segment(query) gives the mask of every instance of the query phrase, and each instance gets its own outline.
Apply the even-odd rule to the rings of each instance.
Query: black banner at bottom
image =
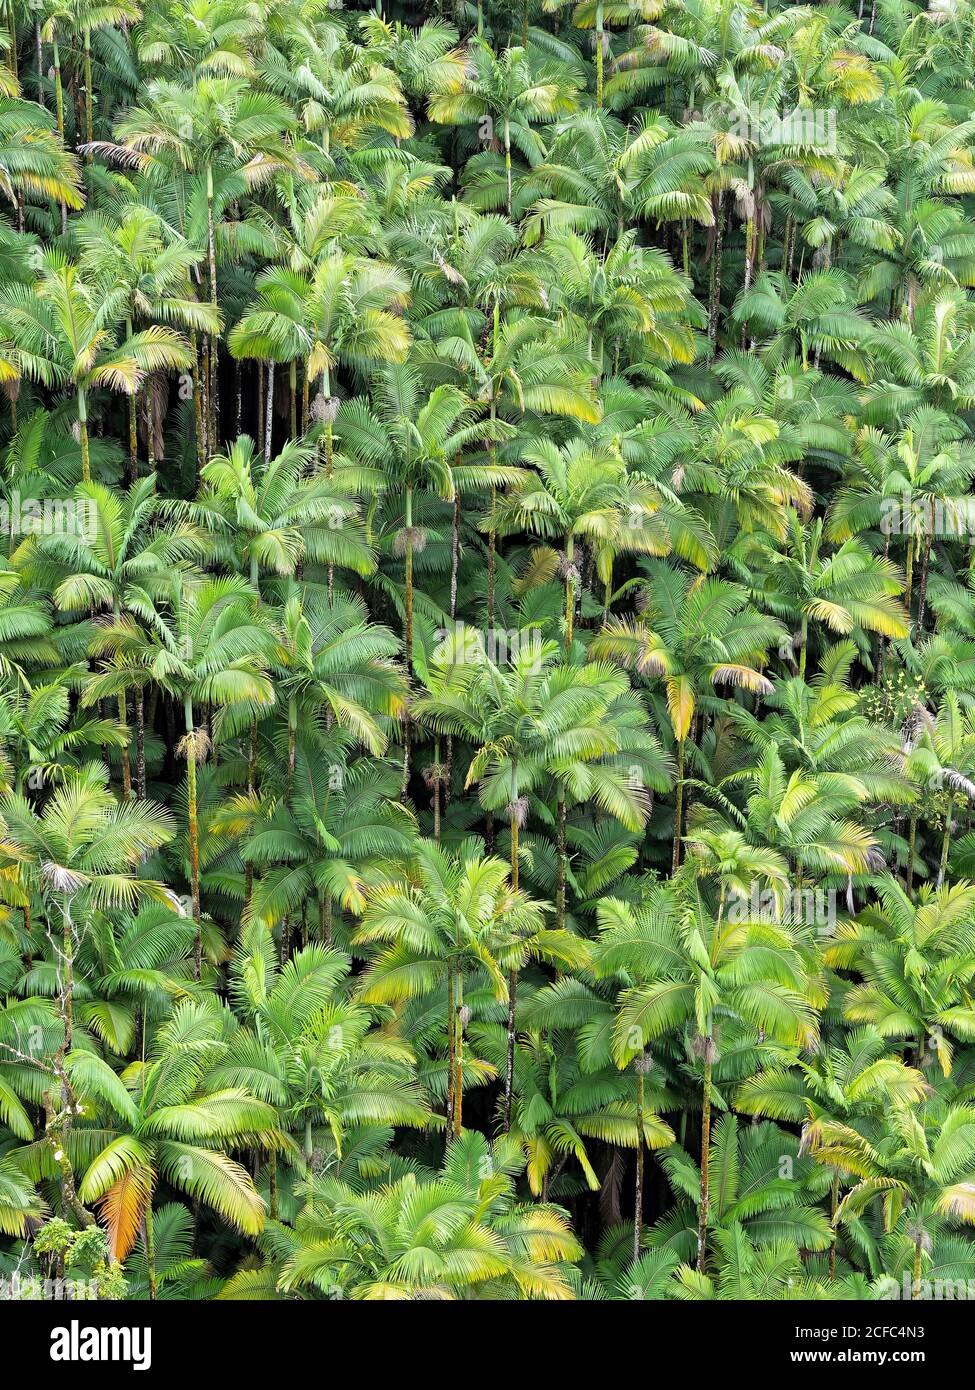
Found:
[[[502,1336],[521,1333],[519,1359],[533,1346],[551,1374],[553,1357],[578,1371],[579,1333],[598,1336],[607,1322],[661,1339],[654,1345],[679,1359],[719,1358],[723,1367],[738,1359],[742,1371],[805,1369],[827,1374],[834,1367],[933,1368],[952,1366],[970,1339],[971,1323],[965,1300],[906,1300],[892,1295],[890,1300],[867,1303],[831,1302],[586,1303],[511,1303],[502,1310],[497,1303],[413,1301],[399,1303],[397,1317],[423,1319],[423,1332],[461,1326],[466,1343],[482,1349],[471,1368],[462,1356],[457,1369],[475,1372]],[[338,1300],[255,1302],[92,1302],[52,1301],[0,1302],[0,1336],[3,1342],[53,1378],[133,1376],[184,1380],[190,1363],[229,1374],[239,1371],[252,1377],[263,1362],[286,1345],[296,1357],[312,1356],[325,1334],[332,1352],[342,1350],[341,1337],[368,1335],[390,1315],[372,1304]],[[383,1371],[396,1371],[384,1358]]]

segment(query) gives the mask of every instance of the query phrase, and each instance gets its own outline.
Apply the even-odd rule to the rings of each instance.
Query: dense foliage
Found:
[[[797,5],[740,0],[534,0],[361,12],[323,0],[3,0],[0,136],[0,1270],[7,1296],[42,1297],[45,1279],[73,1279],[100,1298],[627,1299],[922,1297],[975,1280],[975,438],[975,6],[968,0]]]

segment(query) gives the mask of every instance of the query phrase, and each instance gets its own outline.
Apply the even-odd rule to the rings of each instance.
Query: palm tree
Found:
[[[675,127],[657,112],[644,112],[628,125],[602,110],[580,110],[560,122],[545,159],[531,171],[531,184],[543,191],[524,221],[524,237],[529,244],[541,233],[561,230],[622,235],[627,221],[641,215],[660,224],[676,221],[713,225],[714,217],[703,176],[714,170],[714,155],[705,132],[691,127]],[[688,273],[689,245],[686,231],[683,236],[684,272]]]
[[[130,0],[43,0],[44,17],[41,29],[41,40],[52,43],[54,66],[58,127],[62,140],[65,134],[59,35],[81,37],[84,56],[85,132],[87,143],[93,140],[93,119],[94,87],[92,77],[91,34],[107,27],[122,26],[140,18],[140,9]]]
[[[897,599],[901,586],[894,566],[851,538],[845,539],[833,554],[823,555],[823,519],[818,519],[806,527],[794,516],[789,523],[788,549],[772,553],[760,583],[754,592],[755,601],[781,619],[798,627],[799,677],[806,677],[810,621],[819,621],[833,634],[877,632],[890,639],[900,639],[908,635],[906,616]],[[759,565],[765,556],[759,551]]]
[[[567,800],[589,801],[633,831],[643,828],[650,810],[648,790],[663,791],[669,784],[669,768],[647,726],[645,711],[631,697],[625,680],[605,664],[555,665],[558,647],[527,631],[520,639],[507,667],[492,662],[475,635],[462,629],[447,640],[429,668],[429,694],[414,702],[415,715],[440,732],[465,738],[477,747],[465,777],[465,787],[477,783],[480,802],[488,811],[503,810],[509,822],[511,880],[519,884],[519,836],[528,815],[530,794],[551,778],[558,792],[556,929],[561,932],[565,925],[568,864],[566,817]],[[509,1123],[514,1070],[517,979],[513,971],[508,984],[508,1041],[505,1093],[505,1122]]]
[[[904,1037],[913,1046],[918,1065],[931,1053],[946,1076],[951,1072],[953,1053],[952,1038],[969,1040],[975,1020],[968,996],[970,943],[975,902],[975,888],[964,882],[920,891],[916,905],[894,878],[887,877],[877,885],[879,905],[866,907],[855,919],[838,927],[835,939],[823,954],[827,964],[845,969],[855,962],[863,981],[846,990],[843,1005],[847,1017],[856,1023],[869,1023],[886,1037]]]
[[[921,1279],[929,1229],[936,1228],[942,1218],[969,1223],[975,1218],[971,1203],[972,1161],[975,1154],[975,1115],[967,1102],[952,1104],[937,1099],[916,1108],[904,1103],[894,1105],[886,1112],[884,1128],[878,1140],[871,1141],[849,1126],[836,1121],[822,1125],[822,1142],[815,1155],[819,1162],[841,1169],[858,1179],[840,1204],[835,1217],[837,1225],[854,1221],[876,1197],[883,1195],[884,1226],[889,1231],[906,1207],[914,1249],[912,1298],[921,1298]]]
[[[112,1258],[123,1259],[133,1247],[140,1227],[144,1228],[150,1298],[156,1295],[153,1213],[153,1194],[159,1176],[216,1211],[235,1227],[251,1235],[261,1232],[266,1211],[246,1170],[228,1155],[227,1148],[274,1149],[283,1143],[274,1108],[242,1086],[213,1088],[208,1077],[213,1067],[228,1052],[218,1012],[206,1004],[187,1001],[175,1007],[172,1016],[159,1031],[147,1058],[132,1065],[124,1081],[107,1069],[82,1062],[77,1066],[79,1093],[98,1117],[105,1117],[97,1132],[97,1148],[82,1177],[78,1193],[84,1200],[97,1203],[106,1222]],[[84,1136],[84,1127],[75,1130],[79,1142]]]
[[[452,1134],[461,1134],[464,1076],[465,978],[472,970],[485,972],[496,1001],[507,1004],[509,987],[504,968],[515,970],[531,955],[567,962],[580,958],[573,937],[544,927],[544,907],[513,887],[509,869],[502,860],[482,856],[480,842],[469,838],[455,854],[422,840],[404,875],[367,891],[365,911],[352,939],[356,947],[379,943],[385,947],[368,965],[361,979],[361,997],[365,1003],[399,1003],[436,987],[443,978],[447,979],[448,1125]]]
[[[718,1056],[720,1019],[736,1018],[767,1036],[788,1044],[809,1046],[815,1039],[817,1022],[810,998],[810,984],[791,929],[786,923],[741,922],[734,931],[721,930],[727,883],[722,876],[718,915],[712,919],[699,894],[662,887],[651,888],[636,908],[615,898],[604,898],[597,912],[601,938],[594,948],[594,970],[598,977],[620,976],[624,982],[614,1032],[614,1058],[621,1069],[652,1042],[674,1031],[687,1033],[687,1047],[703,1061],[703,1093],[697,1270],[704,1270],[709,1218],[709,1171],[712,1068]],[[774,971],[766,947],[772,946],[777,962]]]
[[[162,597],[171,584],[174,570],[184,570],[207,554],[206,540],[189,521],[179,519],[163,524],[155,476],[137,482],[122,496],[100,484],[82,482],[76,490],[72,529],[60,535],[41,536],[38,541],[39,564],[50,562],[54,572],[50,577],[56,609],[66,612],[110,613],[115,625],[124,617],[138,623],[148,604]],[[118,690],[118,715],[123,738],[122,753],[123,798],[132,795],[126,693]],[[141,697],[135,702],[140,741],[145,736]]]
[[[337,725],[377,757],[384,755],[389,737],[382,726],[405,714],[406,685],[395,659],[400,647],[390,631],[367,621],[360,605],[350,598],[303,603],[299,595],[288,597],[281,615],[279,649],[273,663],[287,707],[287,765],[285,801],[291,803],[295,789],[296,754],[299,722],[307,729],[325,721],[327,727]]]
[[[763,695],[770,694],[774,686],[761,672],[769,646],[780,644],[782,632],[775,620],[760,615],[749,603],[744,589],[721,579],[703,578],[696,581],[658,561],[652,561],[645,605],[638,620],[610,620],[589,646],[590,656],[615,660],[641,673],[664,680],[667,710],[677,749],[676,797],[672,865],[674,872],[679,867],[683,816],[683,790],[686,742],[706,686],[727,684]]]
[[[831,537],[842,541],[862,530],[878,527],[887,538],[888,547],[894,537],[906,539],[904,607],[910,613],[914,591],[915,564],[920,561],[917,628],[923,624],[932,541],[938,536],[965,536],[975,519],[967,489],[975,471],[975,454],[954,421],[939,411],[922,407],[911,416],[907,426],[896,440],[867,428],[859,441],[856,464],[834,498],[827,531]]]
[[[200,492],[189,513],[214,535],[217,549],[229,566],[246,574],[257,592],[262,568],[284,578],[293,575],[307,561],[343,566],[363,576],[371,573],[376,566],[358,520],[356,503],[339,477],[309,474],[316,454],[314,444],[290,440],[274,458],[258,453],[253,441],[245,435],[239,437],[227,453],[211,458],[200,471]]]
[[[634,228],[622,234],[602,257],[595,255],[589,240],[573,232],[550,233],[544,241],[544,254],[552,262],[553,304],[578,318],[580,333],[586,334],[589,352],[598,380],[603,377],[607,344],[618,358],[623,344],[635,338],[640,357],[668,363],[692,361],[694,354],[693,336],[681,319],[689,315],[689,283],[674,270],[665,254],[637,246]]]
[[[38,105],[20,98],[18,83],[7,70],[0,70],[0,193],[17,208],[21,226],[24,201],[31,197],[55,201],[75,211],[84,206],[84,199],[77,164],[73,156],[64,149],[62,135],[56,130],[54,120]]]
[[[928,1089],[922,1074],[888,1052],[888,1043],[874,1027],[867,1026],[853,1030],[841,1045],[826,1047],[808,1059],[799,1054],[784,1057],[780,1064],[768,1066],[744,1082],[736,1098],[736,1108],[746,1114],[802,1125],[802,1150],[814,1154],[822,1143],[825,1128],[834,1122],[847,1123],[865,1116],[875,1122],[894,1106],[909,1106],[923,1099]],[[832,1179],[831,1212],[833,1236],[830,1248],[830,1282],[836,1278],[836,1215],[839,1204],[840,1174],[838,1169]]]
[[[172,171],[201,181],[206,211],[206,247],[210,303],[214,318],[219,314],[217,274],[216,195],[229,180],[242,179],[245,187],[260,187],[281,170],[305,171],[286,138],[296,122],[287,104],[235,76],[204,76],[189,85],[161,79],[146,84],[143,105],[130,107],[116,126],[114,142],[92,142],[91,149],[144,172]],[[209,379],[204,382],[205,399],[203,403],[204,443],[215,448],[217,437],[217,354],[215,340],[210,350]]]
[[[488,138],[495,139],[499,134],[504,156],[507,213],[512,216],[512,143],[529,157],[539,149],[539,140],[531,125],[570,113],[576,105],[576,91],[567,72],[534,71],[525,48],[508,48],[497,56],[485,41],[479,37],[471,41],[468,50],[468,67],[461,85],[451,76],[447,90],[436,93],[429,98],[428,111],[432,120],[444,123],[478,125],[488,120]]]
[[[268,627],[257,611],[257,597],[244,580],[233,577],[200,580],[185,576],[173,579],[164,600],[146,602],[139,616],[148,624],[145,630],[123,619],[105,635],[105,643],[148,672],[154,682],[182,707],[185,732],[179,749],[187,764],[187,818],[192,914],[196,927],[194,975],[200,979],[202,959],[199,840],[197,805],[197,764],[207,756],[211,740],[206,726],[197,724],[196,710],[201,703],[223,711],[235,706],[248,713],[273,705],[276,693],[266,672],[273,641]]]
[[[88,419],[88,393],[100,387],[134,396],[150,372],[190,366],[190,351],[182,338],[171,329],[157,324],[118,340],[120,327],[125,321],[127,295],[121,287],[104,296],[101,287],[85,281],[77,266],[52,249],[42,256],[38,283],[31,287],[11,283],[0,288],[0,357],[15,380],[26,378],[50,387],[70,385],[76,393],[83,482],[91,483]]]
[[[4,855],[22,864],[45,909],[47,930],[57,955],[57,1009],[61,1032],[55,1049],[42,1060],[27,1058],[52,1078],[44,1099],[45,1136],[33,1149],[33,1165],[37,1177],[60,1175],[63,1200],[83,1226],[94,1222],[76,1188],[77,1153],[71,1153],[72,1116],[80,1112],[77,1091],[90,1085],[123,1089],[116,1075],[95,1054],[74,1047],[75,958],[80,942],[93,928],[94,914],[115,908],[131,908],[144,899],[167,901],[168,890],[156,881],[140,877],[134,872],[144,859],[172,836],[172,821],[166,809],[149,802],[118,803],[107,788],[107,775],[98,764],[89,764],[55,790],[39,813],[21,793],[7,791],[0,800],[0,821]]]
[[[454,501],[453,460],[469,446],[492,435],[491,423],[478,420],[479,410],[457,387],[443,384],[425,392],[419,373],[408,364],[385,367],[374,383],[375,409],[367,399],[357,397],[343,403],[336,418],[336,433],[341,446],[354,462],[379,471],[383,490],[404,498],[403,525],[396,538],[396,551],[404,556],[404,642],[408,674],[413,672],[413,555],[426,544],[423,528],[414,523],[414,495],[430,488],[445,501]]]
[[[241,1270],[226,1283],[221,1298],[272,1298],[278,1290],[291,1295],[336,1289],[356,1300],[450,1300],[485,1297],[564,1300],[574,1297],[561,1265],[579,1258],[580,1248],[560,1207],[516,1201],[514,1178],[524,1165],[516,1146],[502,1138],[492,1145],[476,1131],[466,1131],[449,1145],[441,1172],[413,1171],[365,1191],[334,1178],[313,1179],[305,1189],[306,1203],[297,1216],[294,1229],[282,1226],[267,1231],[265,1266]]]
[[[338,399],[333,393],[332,374],[341,363],[361,371],[404,360],[410,343],[409,329],[395,311],[407,303],[408,282],[395,267],[345,252],[333,241],[337,230],[334,199],[322,198],[312,206],[299,229],[297,268],[271,270],[258,280],[256,299],[229,336],[233,355],[268,362],[267,421],[265,428],[265,456],[270,459],[273,369],[276,361],[288,362],[291,381],[292,434],[296,433],[295,363],[299,358],[305,361],[303,424],[307,428],[309,411],[307,397],[312,382],[321,378],[322,403],[319,412],[324,428],[326,471],[332,470],[332,428]]]
[[[191,279],[203,257],[169,229],[158,212],[141,204],[130,204],[108,211],[88,212],[75,226],[74,233],[80,248],[79,270],[96,295],[114,295],[123,287],[126,293],[125,336],[131,340],[136,324],[147,320],[172,324],[191,333],[218,333],[222,323],[212,304],[203,303],[192,294]],[[135,393],[129,394],[129,453],[132,478],[138,475],[138,407]],[[155,433],[150,419],[146,432],[151,467],[154,463]]]
[[[324,1130],[335,1149],[336,1163],[340,1165],[347,1145],[354,1150],[357,1129],[386,1124],[423,1129],[431,1118],[426,1099],[415,1080],[411,1050],[392,1033],[373,1026],[369,1010],[351,1001],[345,988],[350,958],[321,944],[308,945],[282,966],[276,966],[271,938],[260,924],[245,929],[237,943],[231,965],[233,994],[247,1025],[237,1030],[207,1079],[210,1086],[243,1087],[276,1106],[282,1130],[297,1130],[302,1136],[301,1154],[306,1170],[310,1170],[315,1153],[315,1129]],[[271,1152],[269,1217],[276,1220],[276,1158]]]
[[[605,56],[610,50],[605,26],[615,24],[629,27],[641,18],[650,19],[657,17],[659,8],[655,0],[582,0],[574,4],[571,16],[573,27],[594,30],[595,80],[595,101],[597,109],[602,107],[604,98],[604,74]],[[543,0],[543,9],[547,11],[558,11],[570,0]]]

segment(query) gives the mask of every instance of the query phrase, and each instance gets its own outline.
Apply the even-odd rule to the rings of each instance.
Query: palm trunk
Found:
[[[504,123],[504,157],[506,182],[507,213],[510,219],[512,215],[512,168],[510,138],[510,126],[507,118]]]
[[[138,435],[137,422],[138,397],[136,392],[132,392],[127,396],[128,416],[129,456],[129,482],[134,482],[138,476]],[[131,337],[133,333],[133,325],[130,317],[126,322],[126,336]],[[151,434],[151,421],[149,430]]]
[[[682,820],[683,812],[683,788],[685,757],[685,739],[677,739],[677,762],[675,792],[675,813],[672,861],[672,873],[676,873],[680,865]]]
[[[215,312],[218,305],[214,213],[214,194],[212,166],[208,164],[206,174],[208,255],[210,302]],[[209,393],[210,399],[209,436],[212,449],[216,452],[218,432],[218,335],[210,335],[210,364]]]
[[[504,1100],[504,1114],[503,1127],[505,1132],[510,1132],[513,1095],[513,1079],[516,1032],[516,1002],[518,977],[516,970],[510,970],[508,978],[508,1003],[506,1025],[506,1062]]]
[[[265,426],[264,453],[265,465],[269,463],[271,457],[272,437],[272,426],[274,363],[272,359],[267,365],[267,378],[265,412]]]
[[[645,1080],[641,1057],[637,1059],[637,1137],[634,1206],[634,1229],[633,1258],[635,1263],[640,1259],[643,1216],[643,1194],[645,1147],[644,1124]]]
[[[293,799],[294,791],[296,760],[297,714],[297,704],[293,696],[288,699],[288,736],[286,797],[289,808]]]
[[[504,1103],[504,1132],[510,1131],[513,1090],[513,1079],[516,1035],[516,1015],[517,973],[514,969],[509,971],[508,986],[508,1004],[506,1026],[506,1061]],[[512,889],[517,892],[519,881],[519,838],[518,813],[516,809],[512,814],[510,823],[511,835],[511,867],[510,874]],[[512,801],[517,799],[516,770],[512,780]]]
[[[151,1193],[146,1204],[144,1219],[147,1271],[149,1294],[150,1300],[155,1300],[157,1296],[156,1256]]]
[[[922,553],[922,563],[918,589],[918,610],[916,626],[917,635],[923,633],[931,552],[931,538],[926,538]]]
[[[448,1135],[453,1134],[455,1098],[455,1008],[454,965],[448,958],[447,973],[447,1033],[448,1063],[446,1117]]]
[[[84,42],[85,115],[86,140],[89,145],[93,140],[93,104],[94,94],[92,76],[91,49],[91,34],[89,29],[85,29],[83,38]],[[91,162],[92,156],[89,150],[86,157]]]
[[[144,695],[141,685],[137,684],[134,689],[134,697],[136,717],[136,777],[137,793],[140,800],[145,800],[147,795],[145,753],[145,728]]]
[[[463,1022],[462,1013],[464,997],[464,982],[462,969],[458,967],[456,979],[456,995],[454,1001],[454,1061],[455,1069],[453,1089],[454,1096],[453,1119],[453,1135],[458,1138],[462,1131],[463,1094]]]
[[[79,428],[82,462],[82,481],[87,484],[91,482],[89,437],[88,433],[86,392],[84,387],[78,387],[78,406]]]
[[[574,566],[574,538],[570,533],[566,539],[565,613],[565,649],[567,658],[571,652],[573,637],[575,599]]]
[[[58,132],[63,143],[65,137],[64,104],[59,45],[55,35],[52,43],[55,80],[56,111]]]
[[[200,982],[202,969],[202,940],[199,873],[199,848],[196,767],[196,741],[192,701],[191,696],[186,696],[184,702],[185,727],[186,733],[185,742],[187,761],[188,803],[188,825],[190,857],[192,913],[196,928],[194,947],[194,980]]]
[[[205,424],[203,415],[202,386],[199,367],[200,353],[200,347],[195,331],[191,336],[191,349],[192,361],[191,370],[193,389],[194,419],[196,436],[198,469],[207,462],[206,437]]]
[[[708,335],[713,347],[716,341],[721,304],[721,272],[725,223],[724,201],[723,195],[719,193],[717,202],[715,240],[711,263],[711,276],[708,324]]]
[[[913,1268],[912,1300],[920,1300],[922,1296],[921,1286],[923,1241],[923,1232],[918,1232],[915,1241],[915,1246]]]
[[[596,49],[595,59],[596,63],[596,108],[601,108],[603,104],[604,76],[604,27],[603,4],[597,2],[595,18]]]
[[[64,1031],[63,1042],[63,1052],[65,1056],[71,1051],[73,1039],[73,995],[74,973],[74,934],[69,897],[65,893],[62,897],[62,976],[61,983],[62,1019]]]
[[[566,894],[568,861],[567,848],[567,804],[564,796],[559,795],[557,809],[557,878],[556,901],[556,928],[560,930],[564,928],[566,913]]]
[[[130,732],[128,724],[126,695],[123,691],[118,693],[118,711],[119,721],[125,740],[120,749],[122,773],[123,793],[123,800],[128,801],[132,798],[132,787],[129,744]]]
[[[936,888],[940,888],[944,881],[947,869],[951,841],[952,821],[951,817],[952,803],[950,796],[945,814],[946,816],[939,870],[936,883]]]
[[[412,488],[407,487],[405,498],[405,585],[404,594],[405,616],[405,641],[407,672],[410,678],[413,674],[413,575]]]
[[[711,1048],[711,1040],[709,1036],[705,1041],[704,1078],[703,1082],[701,1176],[698,1235],[698,1246],[696,1267],[698,1272],[703,1272],[706,1255],[707,1231],[709,1216],[709,1161],[711,1106],[711,1079],[712,1071]]]

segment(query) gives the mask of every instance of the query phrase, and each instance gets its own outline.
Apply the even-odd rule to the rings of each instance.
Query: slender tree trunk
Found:
[[[556,899],[556,927],[560,930],[564,928],[566,915],[568,856],[567,851],[567,803],[564,796],[560,794],[557,805],[557,876]]]
[[[595,21],[596,49],[595,57],[596,65],[596,90],[595,99],[597,108],[601,108],[603,104],[604,82],[604,19],[603,4],[599,1],[596,6]]]
[[[944,882],[948,863],[951,839],[952,823],[952,801],[950,796],[945,814],[945,824],[939,868],[936,884],[936,888],[940,888]]]
[[[413,548],[412,509],[413,495],[412,488],[407,487],[405,498],[405,582],[404,595],[405,617],[405,651],[408,677],[412,678],[413,672]]]
[[[250,725],[249,738],[248,779],[248,793],[252,798],[256,791],[258,737],[257,728],[257,719],[253,718]],[[249,859],[245,861],[244,874],[244,908],[245,916],[249,909],[252,897],[253,887],[253,864]]]
[[[58,132],[63,142],[65,137],[64,104],[59,45],[55,35],[52,43],[53,57],[53,64],[55,76],[55,86],[56,112]]]
[[[709,1162],[711,1107],[711,1082],[712,1070],[711,1049],[712,1045],[710,1035],[705,1041],[705,1048],[701,1140],[702,1144],[701,1161],[701,1176],[697,1260],[696,1269],[703,1273],[706,1255],[707,1231],[709,1217]]]
[[[86,389],[79,386],[78,391],[78,405],[79,427],[82,467],[82,481],[87,484],[91,482],[89,437],[88,430]]]
[[[447,1097],[446,1107],[447,1133],[451,1136],[454,1132],[455,1084],[455,991],[454,975],[455,969],[452,961],[448,958],[447,973],[447,1036],[448,1058]]]
[[[684,793],[685,739],[677,739],[677,762],[675,792],[675,813],[672,864],[672,873],[676,873],[680,865],[681,851],[681,839]]]
[[[136,777],[137,793],[140,800],[145,800],[147,795],[145,753],[145,727],[144,694],[141,685],[136,684],[134,691],[134,697],[136,717]]]
[[[568,658],[572,650],[575,601],[574,544],[574,538],[570,532],[566,539],[565,613],[565,651]]]
[[[209,287],[211,305],[216,312],[218,305],[214,210],[214,191],[212,166],[207,164],[206,176]],[[218,335],[210,335],[210,402],[209,435],[212,450],[216,452],[218,445],[219,392],[218,381]]]
[[[273,409],[273,395],[274,363],[272,359],[267,365],[267,390],[265,408],[266,412],[265,419],[265,428],[264,451],[265,465],[270,462],[272,445]]]
[[[192,358],[191,371],[193,391],[194,418],[196,437],[198,470],[204,466],[207,461],[206,434],[203,410],[201,379],[199,366],[201,349],[194,331],[191,336],[191,352]]]
[[[513,1094],[513,1080],[516,1034],[517,970],[511,969],[508,976],[508,1004],[506,1026],[506,1060],[504,1102],[504,1132],[510,1131]],[[510,876],[512,889],[517,891],[519,884],[519,835],[518,814],[517,807],[511,815],[511,867]],[[517,769],[512,776],[513,799],[517,800]]]
[[[915,1244],[913,1268],[912,1300],[920,1300],[922,1296],[921,1286],[923,1243],[923,1232],[919,1231],[915,1239]]]
[[[640,1259],[643,1217],[643,1199],[645,1144],[644,1128],[645,1124],[644,1108],[645,1102],[645,1074],[642,1066],[643,1056],[637,1058],[637,1136],[634,1205],[634,1227],[633,1258],[635,1263]]]
[[[184,701],[188,794],[188,824],[190,859],[192,913],[196,928],[194,947],[194,980],[200,982],[202,969],[202,931],[201,922],[197,793],[197,774],[196,738],[192,701],[188,695]]]
[[[83,37],[84,47],[85,114],[86,141],[89,145],[93,140],[93,110],[94,92],[92,76],[91,49],[91,34],[89,29],[85,29]],[[93,158],[89,150],[85,155],[89,163]]]
[[[712,347],[716,342],[721,305],[721,275],[725,222],[724,199],[723,194],[719,194],[717,202],[715,240],[711,263],[711,275],[708,332]]]
[[[916,632],[919,636],[924,631],[924,624],[931,552],[931,538],[927,537],[923,546],[921,572],[918,587],[918,611],[916,625]]]
[[[152,1198],[150,1194],[146,1204],[144,1216],[144,1224],[149,1298],[154,1301],[157,1297],[156,1253],[154,1231],[154,1221],[152,1209]]]
[[[454,1000],[454,1014],[453,1023],[455,1036],[454,1047],[454,1061],[455,1067],[454,1086],[453,1133],[454,1137],[460,1136],[462,1129],[463,1103],[463,1061],[464,1029],[462,1012],[464,1005],[464,980],[462,967],[458,966],[456,977],[456,996]]]
[[[504,156],[506,183],[506,204],[508,217],[512,218],[512,168],[509,121],[506,119],[504,123]]]
[[[130,761],[130,732],[128,724],[127,705],[125,692],[118,692],[118,712],[119,722],[126,741],[120,747],[123,789],[123,800],[128,801],[132,796],[132,787]]]

